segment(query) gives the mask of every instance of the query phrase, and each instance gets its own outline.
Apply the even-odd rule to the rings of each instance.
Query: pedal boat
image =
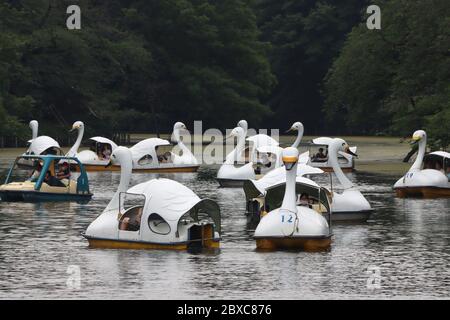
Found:
[[[413,135],[413,141],[418,141],[419,147],[417,158],[407,173],[395,183],[394,188],[397,197],[402,198],[410,197],[427,198],[446,198],[450,197],[450,153],[442,151],[431,152],[425,156],[427,140],[426,131],[418,130]],[[441,168],[436,170],[436,167]]]
[[[92,195],[89,189],[89,183],[88,178],[83,166],[77,158],[49,155],[43,155],[41,156],[22,156],[17,158],[9,171],[4,184],[0,186],[0,200],[6,202],[40,202],[69,201],[86,202],[91,199]],[[76,180],[70,179],[60,180],[66,186],[51,186],[44,182],[46,172],[49,170],[54,177],[58,164],[63,161],[71,161],[77,163],[81,170]],[[13,176],[17,175],[17,171],[23,171],[18,164],[22,160],[30,161],[36,165],[41,162],[42,168],[39,175],[35,181],[24,181],[20,182],[14,181]]]
[[[264,212],[254,234],[257,249],[264,250],[292,250],[321,251],[329,249],[331,245],[331,236],[332,238],[330,223],[331,213],[327,195],[325,191],[311,181],[305,182],[305,178],[297,177],[297,165],[299,154],[297,148],[289,147],[283,150],[282,160],[286,169],[286,179],[285,184],[273,186],[264,190],[266,202],[265,206],[271,208],[277,208],[267,213]],[[328,213],[319,212],[308,206],[298,206],[296,202],[297,196],[297,191],[301,193],[305,192],[312,196],[316,193],[319,203]],[[281,204],[278,201],[280,192],[284,194]],[[254,194],[263,191],[254,188]],[[247,190],[247,197],[251,191]],[[248,181],[246,184],[250,186]]]
[[[219,248],[220,240],[220,209],[214,201],[207,199],[201,199],[191,190],[178,182],[167,179],[153,179],[128,189],[132,171],[132,153],[127,147],[118,147],[113,153],[111,159],[114,164],[120,165],[121,171],[120,184],[114,196],[101,215],[91,223],[83,235],[88,241],[91,248],[128,249],[157,249],[176,250],[199,249],[214,249]],[[126,198],[131,198],[130,202]]]
[[[178,142],[177,146],[182,150],[183,155],[179,156],[173,153],[168,157],[167,161],[161,161],[162,155],[157,152],[158,148],[171,145],[169,141],[157,138],[151,138],[140,141],[130,148],[133,156],[133,172],[163,173],[178,172],[196,172],[200,166],[195,158],[181,141],[179,131],[186,127],[180,121],[174,125],[174,134],[175,138]],[[72,130],[78,130],[78,136],[75,143],[66,155],[69,156],[76,156],[85,167],[86,171],[120,171],[120,166],[116,165],[109,165],[110,159],[103,159],[99,158],[98,153],[102,150],[98,150],[99,146],[107,145],[112,152],[118,147],[113,141],[103,137],[94,137],[90,138],[95,144],[95,152],[91,150],[85,150],[77,152],[83,137],[84,129],[84,125],[82,121],[78,121],[73,124]]]

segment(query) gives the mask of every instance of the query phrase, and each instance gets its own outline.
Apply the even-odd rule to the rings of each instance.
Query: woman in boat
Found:
[[[103,147],[102,155],[104,160],[109,160],[111,155],[111,151],[108,145],[106,144],[104,144]]]

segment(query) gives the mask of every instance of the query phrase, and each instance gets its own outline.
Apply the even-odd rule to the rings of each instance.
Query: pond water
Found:
[[[316,253],[296,252],[256,252],[253,231],[247,224],[245,213],[245,198],[242,189],[219,189],[215,177],[218,166],[201,166],[199,172],[187,174],[162,174],[158,176],[174,179],[190,187],[201,197],[207,197],[217,201],[221,207],[223,238],[220,251],[215,253],[197,253],[158,251],[90,249],[86,240],[80,235],[109,202],[119,182],[119,173],[89,173],[90,182],[94,197],[88,204],[66,203],[0,203],[0,299],[22,298],[143,299],[334,299],[361,298],[450,298],[450,199],[423,200],[419,199],[396,199],[391,186],[409,167],[400,161],[410,147],[395,138],[347,137],[350,145],[357,144],[360,157],[356,164],[357,171],[349,175],[376,210],[369,222],[357,224],[333,224],[333,247],[327,252]],[[2,149],[0,153],[0,175],[3,179],[7,168],[22,149]],[[153,174],[133,174],[131,186],[157,176]],[[80,271],[80,282],[71,282],[72,276]],[[328,178],[320,182],[327,186]]]

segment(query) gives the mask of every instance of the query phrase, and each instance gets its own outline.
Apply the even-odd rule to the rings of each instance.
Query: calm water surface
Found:
[[[217,166],[202,166],[196,174],[164,174],[158,175],[179,181],[191,188],[201,197],[209,197],[218,202],[222,210],[223,236],[220,252],[195,254],[183,252],[89,249],[87,241],[80,235],[107,204],[114,193],[119,181],[119,173],[93,173],[89,175],[94,198],[89,204],[61,203],[29,204],[19,203],[0,203],[0,298],[73,298],[94,299],[98,298],[195,299],[217,298],[222,299],[281,299],[391,298],[450,298],[450,200],[403,200],[395,198],[391,186],[407,167],[399,161],[406,147],[395,141],[373,141],[368,139],[360,149],[365,155],[357,164],[358,171],[349,175],[376,210],[370,222],[359,224],[335,224],[333,228],[334,236],[331,251],[321,253],[289,252],[260,253],[255,251],[255,243],[252,239],[253,230],[246,225],[244,192],[239,189],[219,189],[215,179]],[[23,150],[0,150],[0,174],[2,178],[15,155],[20,154]],[[67,285],[73,265],[79,267],[81,280],[79,289]],[[157,176],[149,174],[134,174],[132,185]],[[371,276],[378,274],[380,281],[372,285]],[[321,183],[328,184],[328,178]]]

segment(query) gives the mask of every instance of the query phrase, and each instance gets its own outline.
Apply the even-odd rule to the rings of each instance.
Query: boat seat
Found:
[[[73,180],[70,180],[70,182],[69,186],[64,187],[60,187],[50,186],[44,182],[42,184],[40,190],[41,192],[56,193],[69,193],[76,194],[77,192],[77,182]],[[69,182],[66,178],[65,180],[68,182],[64,183],[64,182],[62,183],[66,184]]]
[[[317,212],[322,213],[327,213],[327,208],[323,205],[317,204],[313,204],[311,208]]]

